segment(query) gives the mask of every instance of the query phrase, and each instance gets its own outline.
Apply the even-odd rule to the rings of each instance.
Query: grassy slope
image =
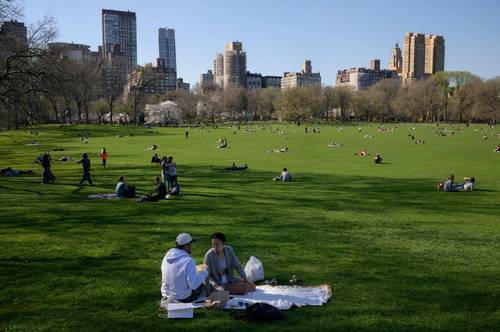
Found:
[[[500,155],[491,151],[500,140],[487,131],[488,140],[482,140],[483,132],[469,128],[447,137],[436,136],[432,126],[399,126],[394,133],[378,133],[375,126],[365,126],[361,134],[352,126],[340,132],[337,127],[324,127],[320,134],[305,134],[302,127],[282,127],[288,134],[288,141],[268,129],[234,135],[229,129],[190,130],[190,138],[186,141],[183,129],[146,129],[121,127],[47,127],[35,138],[41,146],[25,146],[32,138],[29,132],[0,132],[0,167],[36,168],[37,175],[0,179],[0,330],[189,330],[197,327],[212,330],[254,330],[253,324],[234,320],[228,312],[196,312],[197,320],[171,321],[157,317],[156,307],[159,296],[161,259],[178,232],[187,231],[201,239],[193,252],[198,263],[209,246],[209,235],[215,231],[223,231],[243,262],[252,254],[261,257],[268,278],[275,277],[284,284],[294,273],[307,285],[327,283],[333,286],[335,297],[324,307],[295,308],[286,312],[285,322],[258,325],[260,330],[273,330],[291,326],[297,329],[386,330],[491,330],[500,324],[500,205]],[[154,143],[160,146],[159,154],[173,155],[178,163],[179,178],[184,194],[180,200],[143,204],[132,201],[97,201],[85,199],[88,194],[112,192],[118,175],[123,175],[142,192],[147,192],[159,170],[148,163],[152,153],[145,148]],[[37,166],[29,163],[38,153],[56,147],[65,148],[65,152],[53,152],[54,158],[64,154],[76,158],[83,152],[90,152],[93,163],[94,187],[77,186],[81,171],[78,165],[57,163],[53,168],[58,184],[41,186]],[[435,190],[435,184],[451,172],[458,177],[476,175],[480,190],[473,193],[442,193]],[[371,157],[357,158],[352,153],[364,147],[370,153],[381,152],[387,164],[374,166]],[[275,183],[269,180],[287,166],[297,180],[291,184]],[[240,173],[219,173],[218,168],[229,166],[234,161],[249,164],[249,171]],[[103,145],[109,152],[109,169],[100,168],[96,154]],[[219,136],[228,137],[229,149],[215,149]],[[426,141],[425,145],[412,144],[406,135],[410,132]],[[275,154],[265,151],[288,145],[291,153]],[[83,131],[89,131],[90,143],[83,146],[78,139]],[[333,150],[326,145],[332,141],[342,142],[345,147]],[[135,135],[117,138],[116,132]],[[365,133],[373,135],[373,139],[363,139]]]

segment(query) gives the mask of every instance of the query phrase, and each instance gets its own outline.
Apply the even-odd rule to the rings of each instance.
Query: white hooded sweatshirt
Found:
[[[161,290],[162,296],[179,300],[185,299],[191,295],[192,291],[198,288],[206,279],[208,275],[208,271],[205,271],[198,274],[196,271],[196,266],[192,257],[186,252],[180,249],[173,248],[168,251],[163,259],[161,267],[162,273],[162,283]]]

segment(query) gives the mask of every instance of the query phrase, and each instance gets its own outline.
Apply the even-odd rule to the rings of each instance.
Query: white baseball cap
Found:
[[[192,238],[190,234],[186,233],[181,233],[177,236],[176,241],[176,243],[180,246],[182,246],[188,244],[192,242],[195,242],[195,239]]]

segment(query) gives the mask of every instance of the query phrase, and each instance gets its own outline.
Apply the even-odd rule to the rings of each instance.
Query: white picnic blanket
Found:
[[[117,198],[116,194],[114,193],[110,193],[112,194],[97,194],[89,195],[88,198],[93,199],[113,199]]]
[[[311,287],[289,286],[276,286],[264,285],[262,286],[257,286],[255,292],[250,292],[244,295],[232,295],[230,299],[226,304],[225,309],[244,309],[249,305],[260,302],[268,303],[282,310],[290,309],[294,305],[298,307],[309,305],[320,306],[327,302],[332,295],[332,291],[330,285],[323,285]]]

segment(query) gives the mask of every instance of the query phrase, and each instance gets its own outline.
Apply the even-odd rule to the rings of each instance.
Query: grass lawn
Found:
[[[408,331],[494,331],[500,327],[500,154],[492,151],[499,142],[500,127],[492,129],[485,126],[455,127],[455,135],[437,136],[435,127],[424,125],[398,125],[393,132],[378,133],[376,125],[364,126],[361,132],[354,126],[320,128],[322,133],[304,133],[304,127],[271,125],[288,133],[284,135],[254,125],[255,132],[238,131],[236,135],[227,127],[216,129],[190,129],[189,140],[184,137],[184,129],[93,126],[42,127],[36,136],[27,131],[0,131],[0,168],[36,169],[36,174],[17,177],[0,177],[0,331],[84,330],[89,331],[138,330],[186,331],[194,329],[212,331],[269,331],[285,329],[307,330]],[[192,254],[199,263],[210,244],[209,235],[216,231],[223,231],[244,265],[251,254],[262,259],[267,279],[275,277],[285,285],[293,274],[298,275],[302,285],[330,284],[334,292],[332,299],[322,307],[293,308],[285,313],[285,321],[261,324],[237,321],[230,312],[196,311],[194,320],[169,320],[158,316],[157,304],[160,298],[161,260],[178,233],[187,231],[199,239]],[[159,155],[174,155],[183,196],[176,200],[140,204],[133,200],[89,200],[88,194],[113,192],[118,175],[122,175],[141,192],[149,192],[160,169],[150,164],[152,143],[159,146]],[[64,152],[51,152],[54,160],[65,154],[75,159],[87,151],[92,158],[94,186],[80,185],[81,165],[56,162],[52,169],[58,181],[53,185],[41,185],[40,167],[32,163],[38,153],[62,147]],[[436,190],[436,184],[450,173],[455,173],[458,182],[465,176],[476,176],[478,190],[474,192],[444,193]],[[270,181],[286,166],[295,178],[291,184]],[[220,172],[221,168],[230,166],[233,161],[239,164],[249,163],[246,172]],[[102,169],[97,154],[104,145],[109,153],[108,168]],[[216,149],[218,137],[228,137],[228,149]],[[386,164],[375,165],[372,159],[378,151]],[[286,146],[291,152],[279,154],[267,151]],[[89,144],[80,144],[80,134],[89,132]],[[354,152],[367,148],[368,157],[355,157]],[[413,144],[409,133],[427,143]],[[339,148],[327,147],[333,141],[344,144]],[[39,142],[38,146],[25,145],[33,139]]]

